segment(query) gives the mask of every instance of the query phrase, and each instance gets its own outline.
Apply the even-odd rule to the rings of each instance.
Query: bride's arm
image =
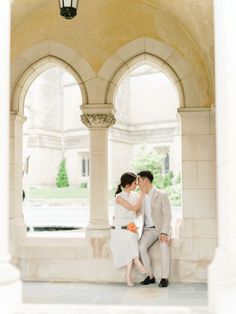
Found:
[[[140,208],[144,198],[145,194],[146,193],[142,192],[137,202],[134,204],[133,205],[119,196],[116,197],[116,202],[126,208],[133,211],[137,212]]]

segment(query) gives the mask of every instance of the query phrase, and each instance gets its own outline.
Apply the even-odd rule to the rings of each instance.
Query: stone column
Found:
[[[236,57],[236,44],[234,38],[235,36],[236,22],[235,14],[236,10],[236,2],[232,0],[224,1],[214,0],[215,56],[216,92],[216,118],[217,176],[217,199],[218,221],[218,245],[213,262],[209,268],[209,305],[214,309],[214,313],[222,313],[233,314],[236,310],[236,229],[235,225],[236,221],[235,189],[236,173],[236,124],[235,120],[236,112]]]
[[[215,123],[214,110],[210,108],[180,108],[179,113],[181,117],[182,149],[182,189],[183,219],[181,224],[180,233],[180,243],[179,270],[180,280],[183,282],[207,282],[207,266],[212,261],[216,245],[216,212],[215,199],[216,195],[215,170],[215,130],[214,125]]]
[[[10,203],[10,249],[13,259],[17,260],[17,249],[22,238],[26,237],[26,226],[24,222],[22,210],[23,205],[22,202],[22,194],[23,190],[22,183],[23,175],[22,177],[23,163],[22,159],[23,157],[22,147],[23,143],[23,123],[25,122],[26,118],[20,114],[15,112],[11,112],[10,115],[10,194],[11,192]]]
[[[115,119],[113,113],[88,113],[82,115],[81,118],[82,122],[89,128],[90,134],[90,153],[89,157],[90,167],[90,217],[89,224],[87,228],[87,234],[93,234],[97,236],[100,235],[96,232],[91,231],[94,230],[107,230],[110,228],[108,218],[108,128],[115,123]]]
[[[9,224],[9,105],[10,101],[9,96],[9,88],[10,82],[9,78],[10,60],[10,1],[3,1],[0,12],[0,30],[1,46],[0,65],[1,73],[0,96],[1,94],[0,103],[0,307],[1,313],[10,313],[12,306],[20,303],[21,299],[21,284],[19,278],[19,273],[17,269],[13,267],[10,261],[9,250],[8,244],[9,240],[8,226]]]

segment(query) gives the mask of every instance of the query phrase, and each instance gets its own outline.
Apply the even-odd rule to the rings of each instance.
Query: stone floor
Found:
[[[154,306],[126,306],[98,305],[96,306],[86,305],[29,305],[26,305],[19,307],[13,312],[6,312],[3,314],[215,314],[206,308],[198,307],[180,307]]]
[[[28,304],[45,304],[90,305],[126,305],[133,306],[137,305],[142,306],[176,306],[203,307],[207,306],[207,286],[204,284],[189,284],[173,283],[167,288],[159,288],[157,284],[146,286],[141,286],[137,284],[133,287],[128,287],[124,284],[111,284],[77,283],[65,283],[23,282],[23,303]]]
[[[122,284],[105,284],[73,283],[23,282],[23,304],[15,306],[13,303],[11,306],[0,307],[0,314],[214,314],[207,307],[207,286],[203,284],[182,284],[172,283],[167,289],[161,289],[156,285],[144,286],[136,285],[130,288]]]

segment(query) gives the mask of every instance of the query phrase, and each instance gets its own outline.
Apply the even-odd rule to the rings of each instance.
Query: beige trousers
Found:
[[[140,240],[139,247],[140,257],[145,267],[148,271],[149,274],[153,274],[153,273],[150,256],[149,254],[149,250],[154,243],[159,239],[159,233],[153,228],[144,228],[144,230],[142,236]],[[161,264],[161,278],[169,278],[170,260],[170,251],[169,246],[168,244],[164,242],[160,242]]]

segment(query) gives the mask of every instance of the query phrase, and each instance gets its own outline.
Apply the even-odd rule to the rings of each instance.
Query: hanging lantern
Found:
[[[79,2],[79,0],[57,0],[59,1],[60,13],[65,19],[71,19],[77,15],[77,11]]]

